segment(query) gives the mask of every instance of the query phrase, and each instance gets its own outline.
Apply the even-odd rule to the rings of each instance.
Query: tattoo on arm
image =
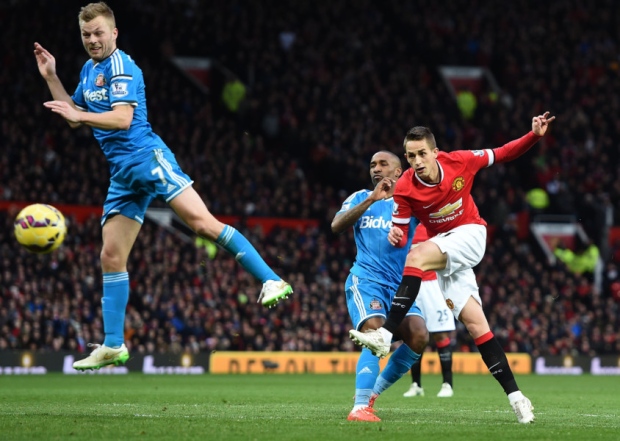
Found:
[[[368,208],[373,203],[370,199],[366,199],[366,200],[357,205],[356,206],[337,216],[332,223],[332,230],[337,233],[342,233],[347,229],[355,224],[355,223]]]

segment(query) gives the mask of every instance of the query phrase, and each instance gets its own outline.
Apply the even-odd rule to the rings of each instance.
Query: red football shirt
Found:
[[[471,195],[471,191],[476,173],[481,169],[490,166],[496,162],[507,162],[523,154],[541,138],[531,132],[499,148],[480,150],[459,150],[448,153],[439,151],[437,158],[439,170],[439,183],[431,184],[423,182],[410,167],[397,181],[394,194],[394,210],[392,218],[393,223],[407,233],[410,217],[416,217],[425,225],[431,237],[451,230],[459,226],[469,224],[487,225],[481,217]]]

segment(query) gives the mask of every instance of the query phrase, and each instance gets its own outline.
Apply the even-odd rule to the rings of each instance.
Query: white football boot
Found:
[[[90,369],[97,370],[105,366],[113,364],[117,366],[126,362],[129,358],[129,353],[125,344],[123,344],[118,348],[111,348],[103,345],[88,343],[88,347],[95,347],[95,348],[88,357],[73,363],[73,368],[77,370],[88,370]]]
[[[511,404],[519,423],[526,424],[530,423],[534,421],[535,417],[533,413],[534,408],[528,398],[524,397],[516,401]]]
[[[402,396],[407,397],[424,396],[424,389],[417,384],[417,382],[413,382],[410,387]]]
[[[362,332],[355,330],[350,330],[349,333],[351,339],[357,344],[367,348],[376,356],[380,358],[386,357],[390,353],[391,342],[385,342],[382,333],[378,330],[369,330]]]
[[[277,281],[275,280],[267,280],[263,285],[258,301],[262,303],[262,305],[270,308],[274,306],[281,300],[286,298],[293,293],[292,287],[287,283],[282,280]]]
[[[452,397],[453,395],[453,390],[450,384],[448,383],[443,383],[440,390],[437,395],[437,397]]]

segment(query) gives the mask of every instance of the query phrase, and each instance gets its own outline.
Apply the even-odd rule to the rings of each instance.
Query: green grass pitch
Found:
[[[64,376],[58,373],[41,376],[0,376],[0,440],[235,440],[339,440],[451,440],[620,440],[620,381],[619,377],[573,376],[518,376],[518,383],[535,406],[536,422],[530,425],[519,425],[500,386],[488,375],[455,375],[455,397],[442,399],[435,397],[441,381],[438,376],[423,376],[426,397],[403,398],[402,394],[409,386],[409,377],[403,379],[377,399],[376,408],[382,423],[347,422],[346,417],[352,406],[355,379],[351,375],[247,375],[156,376],[139,374],[120,376],[96,375]]]

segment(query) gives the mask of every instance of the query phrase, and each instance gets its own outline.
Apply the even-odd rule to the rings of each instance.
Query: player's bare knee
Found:
[[[401,333],[404,343],[408,345],[412,350],[418,353],[421,353],[427,345],[429,340],[429,333],[423,320],[418,317],[410,317],[403,323],[404,327]]]
[[[427,345],[429,340],[429,335],[427,329],[419,329],[409,336],[409,337],[405,343],[415,352],[419,354],[423,352]]]
[[[472,322],[468,323],[464,323],[471,337],[475,339],[485,334],[490,331],[489,325],[485,323],[481,323]]]
[[[421,269],[425,271],[430,269],[433,267],[433,263],[432,259],[429,259],[429,254],[423,252],[418,248],[414,248],[408,253],[406,260],[406,266],[411,267],[417,268]]]
[[[406,262],[406,266],[410,267],[421,268],[424,263],[424,256],[416,251],[416,249],[414,249],[407,255]]]
[[[119,252],[115,252],[111,247],[104,246],[101,251],[100,255],[100,259],[101,265],[103,272],[121,272],[126,270],[126,260]]]
[[[210,240],[216,240],[221,232],[216,229],[213,225],[210,225],[204,221],[200,220],[189,225],[190,227],[197,235]]]

